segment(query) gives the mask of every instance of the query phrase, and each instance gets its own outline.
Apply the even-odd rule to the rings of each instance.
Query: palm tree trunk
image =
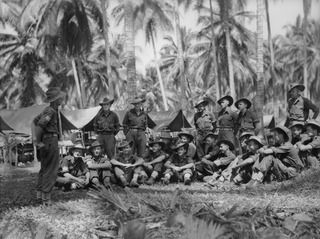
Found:
[[[113,79],[111,76],[111,66],[110,47],[108,33],[109,31],[107,14],[108,2],[109,4],[108,0],[100,0],[101,7],[103,20],[103,35],[105,42],[105,52],[107,71],[107,76],[110,94],[110,95],[113,99],[115,97]]]
[[[217,100],[220,99],[220,79],[218,75],[217,68],[218,70],[216,51],[215,39],[214,28],[213,9],[212,4],[212,0],[209,0],[210,8],[210,12],[211,30],[212,34],[211,35],[211,44],[212,49],[211,54],[212,52],[213,66],[215,80],[216,90],[216,98]]]
[[[178,7],[178,0],[175,0],[175,15],[174,19],[175,23],[175,28],[177,40],[178,56],[178,62],[180,70],[180,74],[181,94],[181,107],[184,111],[187,108],[188,100],[187,101],[186,88],[185,70],[183,56],[182,42],[180,28],[180,21]]]
[[[168,111],[168,106],[166,97],[165,92],[163,81],[161,74],[160,68],[159,65],[158,58],[156,50],[155,42],[154,37],[152,31],[151,33],[151,37],[152,45],[154,53],[156,68],[158,76],[160,87],[161,92],[164,106],[165,111]]]
[[[83,108],[83,98],[81,93],[80,82],[78,75],[78,73],[76,65],[75,59],[74,56],[71,60],[73,71],[77,92],[79,99],[79,104],[80,108]]]
[[[263,0],[257,0],[257,65],[256,69],[257,73],[257,111],[259,119],[260,119],[262,132],[260,132],[264,135],[263,113],[264,97],[264,92],[263,63]]]
[[[229,19],[230,11],[232,11],[232,4],[233,4],[231,0],[220,0],[223,2],[221,11],[222,11],[222,19],[224,23],[225,36],[226,40],[227,61],[228,69],[228,74],[230,91],[230,95],[234,98],[236,98],[233,69],[232,56],[232,52],[230,36]]]
[[[303,0],[303,9],[304,13],[303,28],[303,38],[304,46],[303,53],[304,57],[303,72],[304,85],[306,88],[305,92],[304,90],[304,95],[305,97],[309,97],[309,91],[310,93],[309,86],[308,78],[307,65],[307,32],[308,16],[310,13],[311,5],[312,1],[310,0]]]
[[[269,9],[268,0],[265,0],[265,7],[267,23],[268,31],[268,42],[270,54],[270,59],[271,79],[272,97],[272,105],[273,105],[275,121],[277,122],[277,120],[279,116],[279,109],[276,103],[275,86],[275,82],[277,82],[277,76],[274,67],[274,55],[272,39],[271,24],[270,20]]]
[[[127,79],[127,89],[129,100],[133,99],[137,93],[136,94],[137,89],[136,80],[136,74],[135,53],[135,45],[134,24],[134,15],[132,3],[130,0],[126,0],[125,3],[125,35],[126,57]]]

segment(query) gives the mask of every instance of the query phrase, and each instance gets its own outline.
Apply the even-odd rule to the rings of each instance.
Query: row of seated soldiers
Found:
[[[122,141],[117,145],[117,155],[110,160],[103,154],[101,145],[97,141],[92,144],[88,154],[84,154],[85,149],[80,145],[75,145],[71,150],[70,154],[62,159],[57,181],[57,185],[72,189],[84,187],[91,183],[109,186],[114,183],[124,186],[137,187],[141,184],[151,185],[158,181],[167,184],[171,182],[182,182],[189,186],[193,180],[204,181],[211,185],[226,181],[232,182],[236,185],[244,184],[248,186],[253,186],[274,180],[281,181],[294,177],[304,169],[310,167],[315,168],[319,167],[320,151],[320,123],[312,119],[305,124],[296,121],[288,128],[279,125],[272,130],[272,140],[268,143],[263,139],[248,132],[244,132],[239,139],[242,150],[240,155],[236,156],[234,144],[228,140],[217,141],[217,134],[210,132],[204,137],[203,150],[198,150],[193,142],[193,135],[187,132],[178,133],[178,139],[174,144],[170,138],[156,139],[148,143],[148,149],[144,157],[138,157],[132,153],[132,142]],[[198,151],[203,152],[201,156]]]

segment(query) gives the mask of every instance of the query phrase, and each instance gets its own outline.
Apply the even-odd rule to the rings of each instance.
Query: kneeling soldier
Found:
[[[194,159],[196,152],[197,149],[194,143],[193,144],[193,139],[194,139],[193,135],[185,131],[183,131],[178,134],[179,140],[180,142],[184,143],[188,143],[188,150],[187,154],[193,159]]]
[[[164,161],[168,156],[163,150],[165,143],[160,140],[156,140],[154,141],[149,142],[149,148],[148,152],[145,157],[145,163],[141,166],[144,173],[146,177],[150,177],[149,178],[145,183],[148,185],[152,185],[161,174],[163,169]]]
[[[320,164],[319,162],[320,158],[320,136],[319,138],[320,132],[320,123],[314,120],[311,120],[306,123],[306,130],[307,134],[305,138],[303,136],[301,141],[297,143],[296,144],[298,148],[304,157],[305,162],[307,167],[315,168],[319,168]]]
[[[193,174],[194,163],[192,159],[192,158],[187,155],[188,148],[188,144],[186,143],[178,143],[175,147],[176,153],[173,154],[168,160],[165,164],[166,169],[164,177],[164,183],[168,185],[170,181],[183,181],[185,185],[190,185],[191,183],[191,178]]]
[[[219,152],[216,158],[211,164],[213,174],[204,178],[204,182],[205,181],[210,183],[213,182],[220,176],[222,171],[226,169],[229,165],[236,157],[234,153],[232,151],[234,150],[234,146],[232,142],[227,140],[222,140],[217,143],[219,147]]]
[[[248,152],[244,154],[237,156],[235,160],[231,162],[227,169],[222,172],[222,176],[218,179],[221,181],[228,180],[228,181],[232,181],[237,184],[243,183],[247,183],[251,178],[252,172],[252,167],[254,163],[259,157],[259,155],[258,150],[265,145],[263,141],[260,137],[256,136],[251,136],[246,142]]]
[[[70,149],[70,155],[65,156],[61,161],[57,179],[57,186],[63,186],[66,190],[71,189],[84,188],[89,184],[90,180],[90,174],[86,164],[85,163],[82,156],[83,154],[84,148],[81,144],[77,144]]]
[[[143,164],[144,163],[143,159],[138,157],[133,154],[132,149],[132,142],[125,141],[127,140],[120,142],[117,148],[118,148],[118,154],[115,158],[110,161],[113,167],[116,179],[120,181],[120,182],[123,187],[128,186],[128,182],[130,182],[130,186],[139,186],[138,181],[137,183],[139,174],[135,172],[134,173],[135,167],[136,167]]]
[[[204,138],[204,143],[203,155],[199,154],[201,157],[199,162],[196,162],[196,168],[197,178],[198,180],[202,180],[204,176],[208,176],[213,174],[213,170],[212,166],[213,162],[216,158],[217,155],[219,151],[219,147],[216,144],[217,134],[215,134],[211,132],[209,132]]]
[[[88,155],[85,159],[86,162],[90,171],[90,179],[92,183],[97,184],[101,183],[102,184],[107,187],[110,186],[110,179],[112,175],[112,171],[111,173],[112,168],[111,164],[107,156],[102,154],[102,146],[98,141],[94,141],[91,146],[90,149],[90,155]]]
[[[288,179],[296,176],[303,166],[298,154],[298,150],[291,144],[291,133],[289,129],[283,126],[279,126],[273,129],[274,133],[275,141],[275,147],[271,147],[266,149],[260,148],[258,152],[262,154],[261,158],[254,163],[253,168],[253,173],[249,185],[252,186],[263,182],[267,174],[272,173],[276,176],[278,180]]]

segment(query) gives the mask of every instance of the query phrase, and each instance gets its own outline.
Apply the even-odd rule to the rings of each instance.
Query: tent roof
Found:
[[[164,128],[166,128],[173,132],[181,131],[182,128],[190,128],[192,127],[181,110],[177,111],[167,111],[155,112],[151,112],[150,115],[154,120],[157,124],[157,126],[154,130],[160,130]]]
[[[10,125],[16,133],[23,133],[29,135],[31,135],[31,124],[34,118],[44,110],[48,105],[49,104],[45,104],[43,105],[34,105],[29,107],[21,108],[17,110],[4,110],[0,111],[0,115],[2,116],[5,121],[10,122]],[[67,130],[76,129],[76,128],[63,114],[59,114],[61,115],[62,127],[63,130]]]
[[[0,131],[9,130],[13,130],[3,119],[0,115]]]

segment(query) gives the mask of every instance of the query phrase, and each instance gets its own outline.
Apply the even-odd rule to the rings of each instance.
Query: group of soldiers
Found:
[[[158,181],[167,184],[171,182],[183,182],[187,185],[196,180],[204,181],[213,186],[218,182],[228,181],[237,184],[254,185],[273,180],[282,180],[294,177],[305,168],[319,166],[318,148],[320,148],[320,124],[314,120],[318,115],[319,109],[309,100],[301,96],[304,86],[296,84],[289,89],[288,116],[285,126],[277,126],[272,131],[272,139],[267,142],[261,136],[261,123],[255,112],[251,109],[252,103],[249,99],[241,98],[235,102],[231,96],[225,96],[217,101],[221,109],[218,114],[217,118],[207,109],[208,101],[204,99],[198,102],[195,107],[197,111],[194,116],[195,133],[190,131],[179,132],[177,138],[168,133],[151,139],[147,142],[145,131],[148,125],[148,114],[143,109],[144,99],[137,97],[131,102],[133,108],[126,113],[122,125],[126,140],[116,143],[116,136],[121,129],[119,119],[116,113],[110,110],[113,100],[106,98],[100,103],[101,109],[94,120],[94,127],[97,134],[97,141],[93,142],[89,149],[84,148],[81,144],[77,144],[71,148],[69,154],[49,168],[55,167],[57,173],[44,183],[41,179],[45,174],[46,161],[45,157],[55,157],[52,152],[40,154],[41,166],[38,189],[42,200],[46,200],[54,184],[69,189],[85,187],[91,184],[102,184],[108,187],[113,183],[123,186],[137,187],[142,184],[151,185]],[[47,132],[44,136],[52,133],[47,130],[55,119],[51,113],[62,95],[56,92],[57,95],[48,108],[35,121]],[[310,108],[313,112],[313,119],[308,121]],[[230,107],[234,104],[238,111],[234,112]],[[50,181],[50,187],[45,185]],[[53,133],[58,134],[58,129]]]

